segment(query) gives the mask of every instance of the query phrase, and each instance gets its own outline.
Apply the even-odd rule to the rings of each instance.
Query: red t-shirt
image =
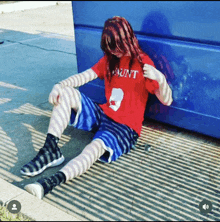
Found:
[[[105,83],[105,94],[107,101],[107,103],[100,105],[105,114],[111,118],[115,121],[126,125],[133,129],[140,135],[143,119],[144,121],[144,113],[148,97],[149,92],[153,94],[155,90],[159,88],[157,81],[146,78],[143,75],[143,70],[140,64],[136,58],[131,68],[131,72],[129,74],[129,67],[130,57],[125,56],[120,59],[119,68],[114,71],[114,75],[112,77],[111,82],[108,81],[106,76],[107,70],[107,58],[108,57],[104,56],[92,67],[93,71],[97,74],[100,79],[104,79]],[[147,55],[143,55],[142,58],[143,63],[146,63],[155,67],[153,61]]]

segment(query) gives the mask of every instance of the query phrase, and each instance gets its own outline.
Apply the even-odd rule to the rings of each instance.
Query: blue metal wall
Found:
[[[151,100],[147,105],[145,115],[146,117],[187,129],[215,137],[220,138],[220,18],[219,14],[220,8],[220,2],[210,1],[136,1],[72,1],[74,22],[77,59],[79,72],[91,67],[103,56],[100,46],[101,34],[105,20],[116,15],[125,17],[131,24],[139,40],[139,42],[144,51],[149,54],[158,69],[164,73],[173,91],[174,102],[170,107],[166,107],[159,102],[155,96],[151,96]],[[101,103],[105,102],[104,87],[103,81],[97,79],[81,87],[80,90],[94,100]]]

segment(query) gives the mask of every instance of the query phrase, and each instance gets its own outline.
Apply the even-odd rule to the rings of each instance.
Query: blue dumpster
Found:
[[[170,107],[165,106],[160,103],[154,95],[151,95],[149,102],[146,107],[145,117],[218,138],[220,138],[220,28],[220,2],[210,1],[100,1],[72,1],[72,7],[73,11],[78,71],[81,72],[93,66],[103,55],[100,45],[102,29],[105,21],[113,16],[118,15],[126,18],[132,26],[142,48],[151,58],[159,70],[164,73],[172,89],[174,101]],[[104,91],[104,81],[97,79],[79,88],[84,93],[96,102],[103,103],[106,101]]]

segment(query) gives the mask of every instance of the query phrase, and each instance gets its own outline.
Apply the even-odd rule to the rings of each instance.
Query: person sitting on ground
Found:
[[[135,145],[140,134],[142,126],[146,104],[148,100],[148,93],[155,94],[160,101],[165,105],[169,106],[172,102],[172,92],[167,82],[165,77],[160,71],[156,69],[153,62],[149,57],[140,47],[137,39],[130,24],[125,18],[119,16],[115,16],[105,21],[101,39],[101,48],[104,53],[103,57],[92,67],[81,73],[73,75],[57,84],[55,84],[49,96],[49,102],[54,105],[44,146],[39,151],[35,158],[21,168],[21,174],[29,176],[34,176],[39,174],[49,167],[57,166],[63,163],[64,158],[58,146],[58,142],[63,132],[67,128],[68,124],[76,128],[94,132],[93,140],[83,150],[81,154],[71,160],[55,174],[32,183],[25,186],[26,190],[41,199],[55,187],[72,179],[83,174],[98,160],[108,163],[115,161],[122,155],[129,152]],[[88,97],[78,91],[76,88],[97,78],[104,80],[105,84],[105,94],[107,101],[105,104],[98,104],[94,102]]]

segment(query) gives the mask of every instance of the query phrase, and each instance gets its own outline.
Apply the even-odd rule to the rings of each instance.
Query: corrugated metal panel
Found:
[[[173,92],[174,102],[170,107],[165,107],[157,100],[155,96],[151,96],[150,100],[146,108],[146,117],[212,136],[220,139],[220,68],[219,64],[220,56],[220,48],[219,44],[220,38],[220,19],[218,15],[219,2],[172,2],[134,1],[100,2],[96,1],[88,2],[72,1],[75,30],[77,59],[79,72],[91,67],[103,56],[100,46],[101,33],[105,20],[115,15],[123,16],[130,22],[134,29],[141,45],[145,52],[149,54],[158,69],[165,74]],[[94,101],[102,103],[105,102],[104,89],[104,84],[101,80],[96,80],[80,87],[80,91],[91,97]]]
[[[180,38],[193,39],[197,41],[216,42],[220,43],[220,29],[219,31],[220,22],[218,13],[220,9],[220,2],[216,1],[141,1],[112,1],[73,1],[74,21],[76,25],[102,28],[105,20],[113,16],[117,15],[125,17],[131,24],[135,32],[151,35],[163,36],[173,38]]]

